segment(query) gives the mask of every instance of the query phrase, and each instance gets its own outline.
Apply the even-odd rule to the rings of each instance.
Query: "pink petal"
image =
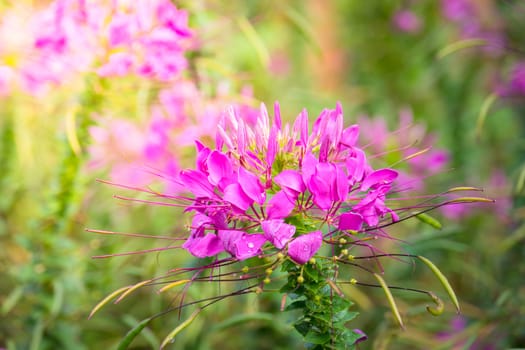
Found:
[[[356,124],[353,125],[344,129],[342,133],[342,137],[341,138],[340,143],[347,147],[353,147],[356,143],[358,139],[359,135],[359,126]]]
[[[303,178],[304,184],[308,184],[311,177],[315,173],[316,169],[316,165],[319,163],[317,159],[313,154],[309,153],[307,153],[303,158],[302,168],[301,170]]]
[[[214,185],[218,185],[232,179],[233,175],[234,175],[232,166],[229,158],[225,155],[220,152],[214,150],[210,153],[207,161],[208,171],[209,175],[208,176],[209,182]],[[225,186],[219,186],[220,188]]]
[[[348,173],[349,183],[351,187],[356,183],[361,182],[365,173],[367,164],[366,163],[366,157],[363,151],[359,149],[353,149],[354,157],[350,157],[346,159],[346,166]]]
[[[295,170],[285,170],[281,172],[281,173],[274,177],[274,182],[281,186],[282,189],[286,192],[289,197],[293,198],[297,198],[298,194],[303,193],[306,189],[302,176],[300,172]]]
[[[310,260],[320,248],[322,244],[322,231],[315,231],[310,233],[300,236],[291,241],[288,245],[288,254],[293,261],[299,264],[304,264]]]
[[[274,161],[278,150],[277,133],[278,131],[275,125],[271,127],[271,128],[268,140],[267,149],[266,160],[269,167],[272,167]]]
[[[266,201],[266,195],[264,189],[259,180],[257,176],[248,171],[241,167],[238,172],[238,182],[245,194],[251,199],[261,205]]]
[[[247,196],[238,183],[232,183],[225,188],[224,192],[223,199],[243,211],[245,211],[250,207],[253,202],[253,200]]]
[[[375,171],[368,175],[362,183],[360,189],[363,191],[367,191],[369,188],[392,183],[398,176],[398,172],[392,169],[386,168]]]
[[[276,129],[281,130],[282,128],[282,122],[280,110],[280,106],[278,102],[276,101],[274,104],[274,125],[278,128]]]
[[[345,173],[340,167],[336,167],[336,172],[337,174],[335,180],[335,190],[333,194],[336,201],[345,201],[349,191],[349,186],[350,186],[347,175]]]
[[[236,258],[240,260],[243,260],[262,254],[262,250],[261,249],[267,240],[262,234],[249,234],[243,231],[231,230],[219,230],[219,236],[226,250]]]
[[[182,247],[188,251],[194,256],[201,258],[217,255],[224,250],[223,244],[219,238],[215,234],[209,233],[201,237],[197,238],[189,239],[184,243]]]
[[[293,236],[297,227],[287,224],[281,219],[274,219],[272,220],[267,220],[262,222],[261,226],[264,232],[264,236],[278,249],[282,249],[286,244]]]
[[[363,218],[360,214],[348,212],[349,213],[344,213],[340,215],[339,220],[338,229],[341,230],[348,230],[359,231],[362,227],[363,222]]]
[[[267,219],[278,219],[285,218],[292,212],[295,207],[295,202],[291,201],[290,199],[282,189],[274,195],[268,202],[267,213]]]
[[[198,171],[192,170],[182,170],[180,173],[179,178],[188,189],[189,191],[193,193],[195,197],[205,197],[212,198],[216,196],[213,191],[213,187],[209,183],[206,175]]]

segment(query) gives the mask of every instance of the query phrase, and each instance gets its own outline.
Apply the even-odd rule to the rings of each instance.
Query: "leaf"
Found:
[[[168,343],[172,342],[176,335],[190,325],[202,310],[202,309],[199,308],[192,313],[188,319],[187,319],[178,326],[171,332],[166,337],[162,342],[160,348],[162,350]]]
[[[488,112],[498,97],[495,93],[492,93],[484,100],[480,109],[480,113],[479,113],[476,125],[476,137],[480,137]]]
[[[140,335],[144,340],[148,342],[152,349],[158,349],[160,346],[160,341],[154,332],[149,328],[145,327],[140,333]],[[127,326],[131,328],[135,328],[141,322],[130,314],[126,314],[122,316],[122,320]],[[157,317],[156,316],[150,317],[152,320]]]
[[[519,174],[518,179],[516,182],[516,187],[515,192],[516,194],[520,194],[523,190],[525,186],[525,166],[523,166]]]
[[[400,327],[404,329],[404,325],[394,299],[387,285],[381,276],[374,272],[374,276],[378,281],[383,290],[384,291],[388,301],[393,314]]]
[[[304,308],[306,305],[306,301],[304,300],[297,300],[286,306],[285,311],[289,311],[293,310],[300,309]]]
[[[81,152],[81,148],[80,144],[76,130],[76,123],[75,119],[76,113],[76,107],[74,106],[67,112],[65,117],[66,125],[66,134],[68,142],[71,148],[76,156],[80,156]]]
[[[127,287],[123,287],[111,293],[111,294],[106,297],[95,306],[88,317],[89,320],[95,313],[112,299],[121,293],[129,288],[129,286],[125,286]]]
[[[428,266],[441,283],[445,289],[447,293],[451,299],[458,313],[460,313],[460,309],[458,300],[450,284],[447,279],[442,273],[431,261],[426,258],[422,256],[416,256],[424,263]]]
[[[415,217],[422,222],[432,227],[440,230],[442,229],[442,225],[438,220],[431,216],[425,213],[418,213],[420,214],[416,214]]]
[[[262,313],[258,312],[258,313],[245,314],[239,315],[234,316],[218,324],[211,329],[211,331],[216,331],[221,330],[232,327],[252,321],[261,321],[269,323],[275,322],[275,316],[270,313]]]
[[[120,342],[118,345],[117,350],[123,350],[127,349],[131,342],[135,339],[137,335],[141,333],[141,332],[153,318],[151,317],[146,319],[145,319],[138,323],[135,327],[130,330]]]
[[[311,323],[303,318],[294,324],[294,327],[304,338],[311,328]]]
[[[52,305],[50,310],[50,314],[54,317],[58,315],[62,307],[64,299],[64,289],[61,283],[57,280],[56,279],[53,283],[54,294],[53,299]]]
[[[523,225],[522,225],[518,228],[511,234],[501,241],[497,247],[499,252],[505,252],[517,244],[521,241],[525,239],[525,224]]]
[[[44,323],[40,317],[39,317],[33,329],[30,347],[29,350],[36,350],[41,349],[41,344],[43,333],[45,328]]]
[[[321,333],[313,331],[309,331],[304,337],[304,341],[308,343],[315,344],[323,344],[327,343],[330,339],[330,334],[328,333]]]
[[[267,67],[270,61],[270,56],[268,50],[263,41],[255,29],[249,21],[249,20],[244,17],[239,17],[237,21],[239,27],[250,43],[254,48],[261,63],[265,67]]]
[[[484,46],[487,44],[487,41],[483,39],[479,39],[473,38],[475,39],[467,39],[458,41],[450,44],[438,51],[437,55],[436,55],[439,60],[447,56],[460,50],[473,47]]]
[[[312,45],[318,55],[322,52],[321,47],[319,43],[316,39],[310,23],[303,15],[290,6],[286,6],[284,9],[284,13],[287,18],[297,29],[307,40]]]
[[[6,315],[18,302],[19,301],[23,294],[23,286],[18,286],[14,289],[13,289],[5,299],[2,305],[1,311],[3,315]]]

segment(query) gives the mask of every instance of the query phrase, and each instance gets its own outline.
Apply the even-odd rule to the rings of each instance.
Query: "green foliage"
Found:
[[[334,276],[334,263],[309,263],[303,266],[299,266],[290,261],[285,261],[282,266],[282,270],[288,273],[288,282],[281,288],[281,292],[288,294],[292,301],[286,308],[287,311],[298,311],[299,317],[294,323],[294,327],[303,337],[309,348],[314,349],[352,349],[354,342],[361,336],[345,325],[357,316],[357,312],[352,312],[348,309],[354,304],[347,298],[331,288],[328,280]]]

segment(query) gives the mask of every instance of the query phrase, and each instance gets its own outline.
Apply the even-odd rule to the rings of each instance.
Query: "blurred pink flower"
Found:
[[[3,14],[0,25],[0,39],[2,43],[0,50],[0,67],[3,71],[0,86],[12,84],[32,94],[39,94],[46,91],[50,86],[60,85],[79,75],[94,71],[103,76],[120,76],[132,74],[163,81],[168,81],[178,78],[187,65],[185,53],[193,44],[193,35],[188,26],[188,15],[186,11],[177,9],[169,0],[105,1],[94,1],[87,3],[81,0],[55,0],[41,9],[16,8]],[[9,80],[5,78],[6,66],[14,72]],[[9,89],[4,87],[0,89],[6,93]]]
[[[469,20],[474,14],[474,10],[469,0],[442,0],[441,5],[443,14],[448,20],[460,22],[462,21]]]
[[[512,207],[512,202],[510,190],[511,186],[508,178],[502,170],[496,169],[491,173],[486,185],[483,189],[488,197],[495,199],[495,205],[488,205],[488,203],[476,203],[467,207],[468,206],[457,205],[453,204],[442,207],[441,210],[444,216],[450,219],[458,220],[473,215],[484,213],[495,216],[500,221],[505,223],[510,221],[510,214]],[[475,196],[480,193],[473,192],[472,195]]]
[[[398,30],[412,34],[417,33],[421,30],[422,24],[420,18],[413,12],[409,10],[405,9],[399,11],[394,14],[392,21],[394,25]]]
[[[92,139],[89,149],[90,157],[88,168],[95,169],[103,167],[111,166],[111,179],[116,182],[123,183],[133,186],[143,186],[152,182],[152,175],[147,172],[146,165],[142,156],[146,136],[138,126],[127,120],[104,117],[99,119],[98,125],[90,128],[90,132]]]
[[[510,72],[509,77],[506,82],[502,80],[497,84],[496,89],[497,94],[504,97],[525,96],[525,61],[520,61],[515,63]]]
[[[470,0],[441,0],[442,12],[445,18],[453,22],[457,23],[461,31],[461,37],[465,39],[484,39],[486,42],[482,49],[486,53],[492,56],[500,56],[504,51],[506,40],[505,36],[501,31],[494,27],[495,21],[493,17],[490,21],[483,20],[479,9],[480,3]]]
[[[437,148],[430,148],[433,144],[434,138],[432,134],[426,133],[425,126],[414,122],[411,109],[402,109],[399,114],[399,125],[397,131],[391,131],[389,130],[385,119],[379,117],[371,118],[362,116],[357,120],[362,127],[360,128],[363,143],[369,142],[368,146],[375,152],[379,153],[383,152],[387,149],[394,150],[398,149],[401,156],[410,158],[402,163],[402,167],[398,171],[399,178],[397,182],[404,188],[420,191],[423,190],[425,179],[444,170],[449,161],[449,155],[446,150]],[[426,152],[412,158],[409,157],[423,148],[428,148]]]
[[[157,102],[151,106],[149,118],[142,126],[130,121],[120,120],[104,121],[101,117],[99,125],[91,128],[92,142],[90,153],[92,168],[111,168],[110,177],[115,182],[137,186],[143,186],[161,178],[155,174],[167,175],[167,181],[163,181],[167,192],[178,193],[180,189],[172,179],[180,170],[180,164],[193,153],[195,139],[207,139],[211,141],[215,136],[219,121],[223,116],[229,103],[233,103],[231,95],[225,90],[218,89],[219,95],[215,98],[209,98],[199,91],[192,81],[181,79],[176,81],[169,87],[159,92]],[[250,96],[240,96],[239,102],[230,106],[233,110],[241,112],[241,110],[249,121],[258,111],[242,102],[248,100]],[[142,173],[132,177],[132,173]]]

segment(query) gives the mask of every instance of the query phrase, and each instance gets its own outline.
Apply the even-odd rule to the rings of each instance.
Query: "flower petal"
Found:
[[[295,202],[290,199],[282,189],[274,195],[268,202],[267,213],[267,219],[280,219],[285,218],[292,212],[295,207]]]
[[[193,256],[201,258],[217,255],[224,250],[223,244],[219,238],[215,234],[209,233],[201,237],[188,239],[183,245],[182,247],[191,253]]]
[[[274,182],[281,186],[281,187],[286,193],[289,197],[293,198],[297,198],[298,194],[303,193],[306,189],[302,176],[299,171],[293,170],[285,170],[273,178]]]
[[[257,176],[248,171],[241,167],[238,172],[238,182],[245,194],[251,199],[261,205],[265,202],[266,198],[266,194],[263,187],[260,182]]]
[[[359,231],[362,227],[363,222],[363,218],[361,214],[355,213],[347,212],[349,213],[344,213],[340,215],[339,220],[338,229],[341,230],[348,230]]]
[[[209,182],[213,185],[219,185],[219,188],[224,187],[224,182],[232,179],[234,174],[230,160],[227,156],[222,153],[218,151],[214,150],[209,155],[207,160],[208,174],[209,172],[208,178]]]
[[[366,177],[362,183],[360,188],[362,191],[366,191],[371,188],[375,188],[379,185],[385,185],[390,184],[398,177],[398,172],[392,169],[386,168],[380,169],[375,171],[371,173]]]
[[[226,250],[238,260],[243,260],[262,254],[262,250],[261,249],[267,240],[262,234],[249,234],[243,231],[231,230],[219,230],[219,236]]]
[[[225,188],[224,192],[223,199],[243,211],[247,210],[253,202],[253,200],[247,196],[238,183],[232,183]]]
[[[315,231],[310,233],[300,236],[291,241],[288,245],[288,254],[293,261],[299,264],[304,264],[310,260],[320,248],[322,244],[322,231]]]
[[[281,219],[273,219],[271,220],[262,221],[261,226],[265,236],[276,248],[281,249],[285,246],[288,241],[292,238],[296,230],[296,226],[287,224]]]

